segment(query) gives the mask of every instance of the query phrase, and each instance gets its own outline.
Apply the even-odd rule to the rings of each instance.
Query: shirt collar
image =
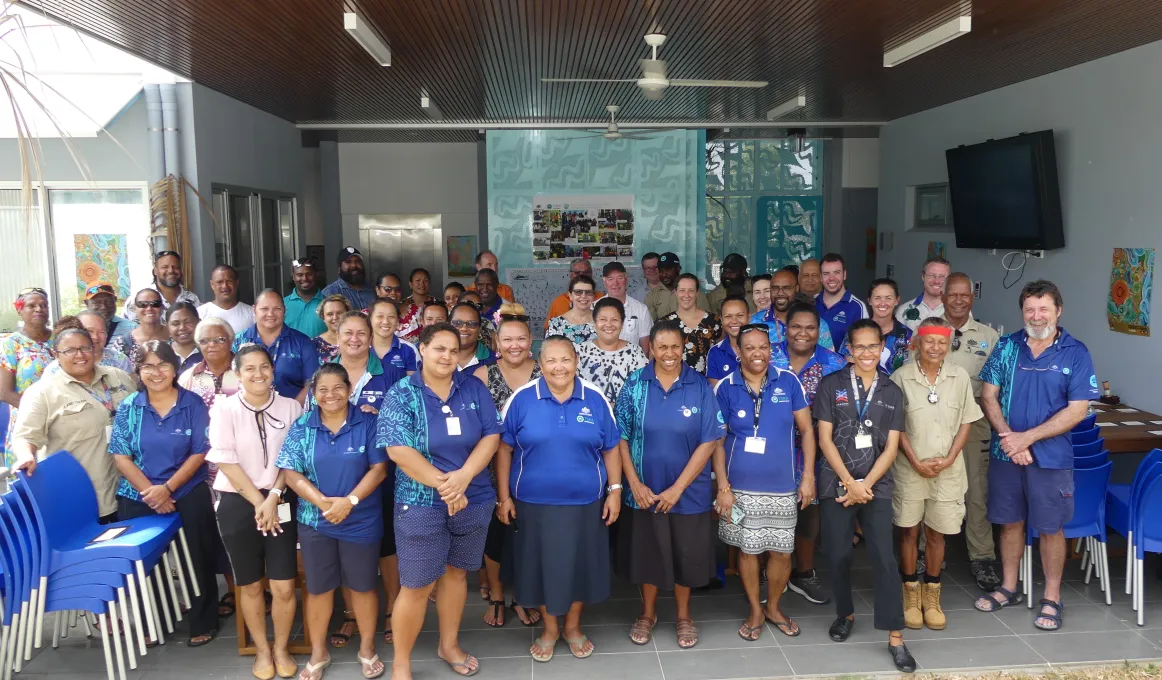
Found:
[[[971,311],[970,312],[967,319],[963,325],[958,329],[954,328],[953,330],[954,334],[958,330],[962,331],[962,333],[972,331],[978,331],[983,326],[980,322],[976,320]],[[951,326],[951,323],[947,317],[947,313],[945,311],[940,317],[949,322]]]
[[[304,300],[299,294],[297,287],[291,290],[293,291],[287,297],[297,300],[304,303],[308,303],[315,300],[319,297],[320,292],[317,288],[314,294],[310,300]]]
[[[348,404],[348,412],[347,417],[343,425],[334,436],[341,436],[350,430],[354,422],[358,420],[362,413],[356,405],[352,404]],[[321,418],[322,408],[312,408],[307,415],[306,426],[316,429],[326,429],[322,422]]]
[[[382,362],[379,357],[377,357],[374,351],[369,351],[366,369],[367,373],[373,376],[375,376],[383,374],[383,369]],[[340,363],[341,356],[337,355],[327,363]]]
[[[699,379],[705,379],[683,361],[680,364],[680,373],[677,382],[685,385],[694,383]],[[652,359],[646,366],[641,369],[641,380],[646,381],[656,381],[656,359]]]
[[[94,380],[87,384],[82,381],[77,379],[70,375],[62,369],[58,373],[61,377],[60,379],[66,383],[75,383],[84,386],[92,386],[97,384],[108,377],[112,369],[104,365],[98,364],[94,370]]]
[[[195,402],[200,405],[204,405],[202,399],[185,388],[178,387],[178,396],[173,407],[170,412],[166,414],[165,419],[181,410],[188,408]],[[147,390],[141,389],[134,394],[133,399],[134,406],[154,410],[149,403]]]
[[[424,383],[423,379],[422,370],[417,370],[405,379],[415,388],[438,399],[440,398]],[[466,381],[475,377],[463,370],[455,370],[451,376],[452,383],[449,395],[449,400]]]
[[[543,400],[556,400],[548,386],[545,376],[543,375],[537,379],[535,388],[538,399]],[[584,386],[579,378],[575,377],[573,391],[568,401],[575,399],[579,399],[584,402]]]

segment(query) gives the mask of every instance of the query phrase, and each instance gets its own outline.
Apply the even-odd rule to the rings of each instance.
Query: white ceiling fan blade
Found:
[[[749,81],[715,80],[682,79],[670,79],[669,84],[673,86],[714,87],[755,88],[762,88],[768,85],[768,81]]]
[[[541,82],[546,83],[559,83],[582,82],[620,83],[632,83],[636,82],[636,79],[594,79],[572,78],[541,78]]]

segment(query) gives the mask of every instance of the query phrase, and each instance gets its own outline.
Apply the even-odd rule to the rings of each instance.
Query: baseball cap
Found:
[[[86,288],[84,295],[84,301],[88,301],[101,294],[108,294],[116,298],[116,293],[112,285],[104,283],[96,283]]]
[[[661,255],[659,259],[659,267],[668,266],[676,266],[680,267],[681,265],[679,258],[674,252],[666,252]]]
[[[346,246],[339,252],[338,259],[338,263],[341,264],[353,256],[357,256],[361,257],[361,253],[357,248],[350,246]]]
[[[626,269],[622,263],[616,261],[605,264],[602,270],[602,276],[604,277],[608,276],[612,273],[617,272],[626,273]]]
[[[745,270],[747,267],[746,259],[741,254],[735,253],[730,253],[724,260],[722,264],[722,268],[737,269]]]

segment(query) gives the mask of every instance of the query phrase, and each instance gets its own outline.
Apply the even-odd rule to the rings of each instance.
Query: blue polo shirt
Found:
[[[316,312],[325,295],[318,291],[309,301],[303,301],[296,287],[289,295],[284,297],[285,316],[284,323],[294,329],[312,338],[324,333],[327,329],[326,325]]]
[[[340,278],[326,286],[321,292],[321,300],[336,293],[342,295],[349,301],[353,310],[361,310],[369,308],[375,299],[374,286],[365,284],[363,288],[358,290],[350,286],[347,282]]]
[[[619,394],[615,410],[616,418],[621,427],[621,438],[628,442],[631,460],[639,479],[655,493],[661,493],[674,484],[684,471],[695,449],[702,444],[717,440],[726,433],[715,395],[706,379],[685,363],[681,363],[681,374],[667,392],[655,376],[656,361],[651,361],[648,365],[631,373]],[[709,459],[706,466],[684,492],[671,512],[679,514],[698,514],[711,511],[712,499]],[[639,508],[632,493],[622,493],[623,501],[632,508]]]
[[[317,408],[299,417],[291,427],[276,460],[277,467],[301,473],[326,497],[345,497],[351,494],[373,465],[387,462],[386,452],[375,445],[376,417],[361,411],[353,404],[348,407],[347,419],[338,432],[333,433],[321,424],[321,412]],[[365,544],[380,541],[383,533],[382,502],[382,487],[377,488],[352,509],[347,518],[338,524],[331,523],[317,506],[300,498],[297,504],[297,521],[328,536],[345,541]]]
[[[766,381],[757,400],[750,390],[741,372],[732,373],[716,385],[715,393],[726,424],[726,435],[724,445],[728,481],[730,486],[741,491],[764,493],[792,493],[798,489],[798,476],[794,442],[794,412],[808,407],[807,397],[797,377],[792,372],[771,366],[768,370]],[[756,436],[755,419],[756,404],[760,406],[756,435],[765,438],[765,453],[748,453],[745,449],[746,438]]]
[[[358,406],[368,405],[378,410],[382,408],[384,400],[389,389],[397,382],[407,376],[403,371],[392,366],[384,366],[376,356],[370,351],[366,371],[358,383],[352,385],[349,400],[351,404]],[[311,388],[308,401],[310,410],[318,405]],[[326,363],[339,363],[341,358],[337,357]]]
[[[379,414],[377,428],[377,446],[382,449],[393,446],[405,446],[417,450],[435,467],[445,473],[462,468],[481,438],[501,433],[502,427],[493,401],[485,384],[467,372],[455,371],[452,377],[452,386],[448,399],[444,401],[424,383],[422,373],[416,373],[398,382],[389,390]],[[397,468],[395,483],[395,502],[427,507],[447,507],[435,490],[409,477],[402,468]],[[469,483],[466,493],[469,503],[494,503],[495,493],[486,468]],[[459,419],[459,434],[450,434],[449,418]]]
[[[392,346],[384,355],[378,357],[385,366],[392,366],[406,373],[416,371],[420,361],[418,350],[413,344],[393,336]],[[372,354],[376,354],[373,348]]]
[[[842,298],[829,308],[825,305],[823,293],[816,297],[816,307],[822,321],[826,321],[829,327],[834,346],[840,347],[844,344],[848,327],[857,320],[869,317],[865,303],[846,290]]]
[[[209,411],[202,399],[192,392],[179,387],[177,402],[163,418],[149,403],[147,393],[141,390],[123,399],[116,413],[108,448],[110,455],[128,455],[154,485],[162,484],[175,474],[190,456],[208,453],[210,446],[208,437]],[[208,479],[207,467],[203,464],[188,481],[170,494],[174,500],[182,499],[192,488]],[[116,491],[116,495],[132,500],[140,500],[140,495],[126,479],[121,478]]]
[[[1013,431],[1022,432],[1042,424],[1066,407],[1070,401],[1087,401],[1099,398],[1098,383],[1090,354],[1084,344],[1059,327],[1057,339],[1035,359],[1031,354],[1024,329],[1000,338],[981,371],[980,380],[1000,388],[998,397],[1003,416]],[[1044,469],[1073,469],[1073,451],[1070,435],[1066,433],[1034,443],[1031,449],[1035,464]],[[1001,448],[999,436],[993,431],[990,449],[992,458],[1004,461],[1010,460]]]
[[[320,365],[320,361],[314,341],[306,335],[284,324],[279,334],[272,345],[266,345],[261,338],[255,324],[236,337],[232,347],[235,352],[245,343],[255,343],[265,347],[271,357],[274,370],[273,386],[280,395],[293,399],[297,398],[303,387],[309,382]]]
[[[786,341],[786,324],[777,317],[772,306],[769,310],[755,312],[750,319],[750,323],[766,323],[769,329],[768,333],[772,346]],[[820,316],[819,324],[818,344],[829,350],[835,349],[829,324]]]
[[[602,499],[606,492],[607,474],[602,453],[618,446],[621,435],[610,405],[599,388],[576,377],[572,395],[563,403],[556,401],[543,376],[515,391],[505,406],[502,440],[514,448],[509,482],[511,495],[520,501],[541,505],[586,505]]]
[[[722,340],[712,346],[708,354],[706,378],[719,380],[739,369],[740,359],[731,345],[729,336],[725,336]]]

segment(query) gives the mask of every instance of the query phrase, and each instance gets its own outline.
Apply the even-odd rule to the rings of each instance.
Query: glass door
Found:
[[[291,279],[292,267],[291,262],[297,255],[295,230],[296,218],[295,196],[242,188],[215,188],[213,204],[220,224],[216,226],[215,258],[217,263],[231,264],[240,273],[239,296],[242,301],[252,303],[256,293],[269,287],[287,295],[293,286]]]

